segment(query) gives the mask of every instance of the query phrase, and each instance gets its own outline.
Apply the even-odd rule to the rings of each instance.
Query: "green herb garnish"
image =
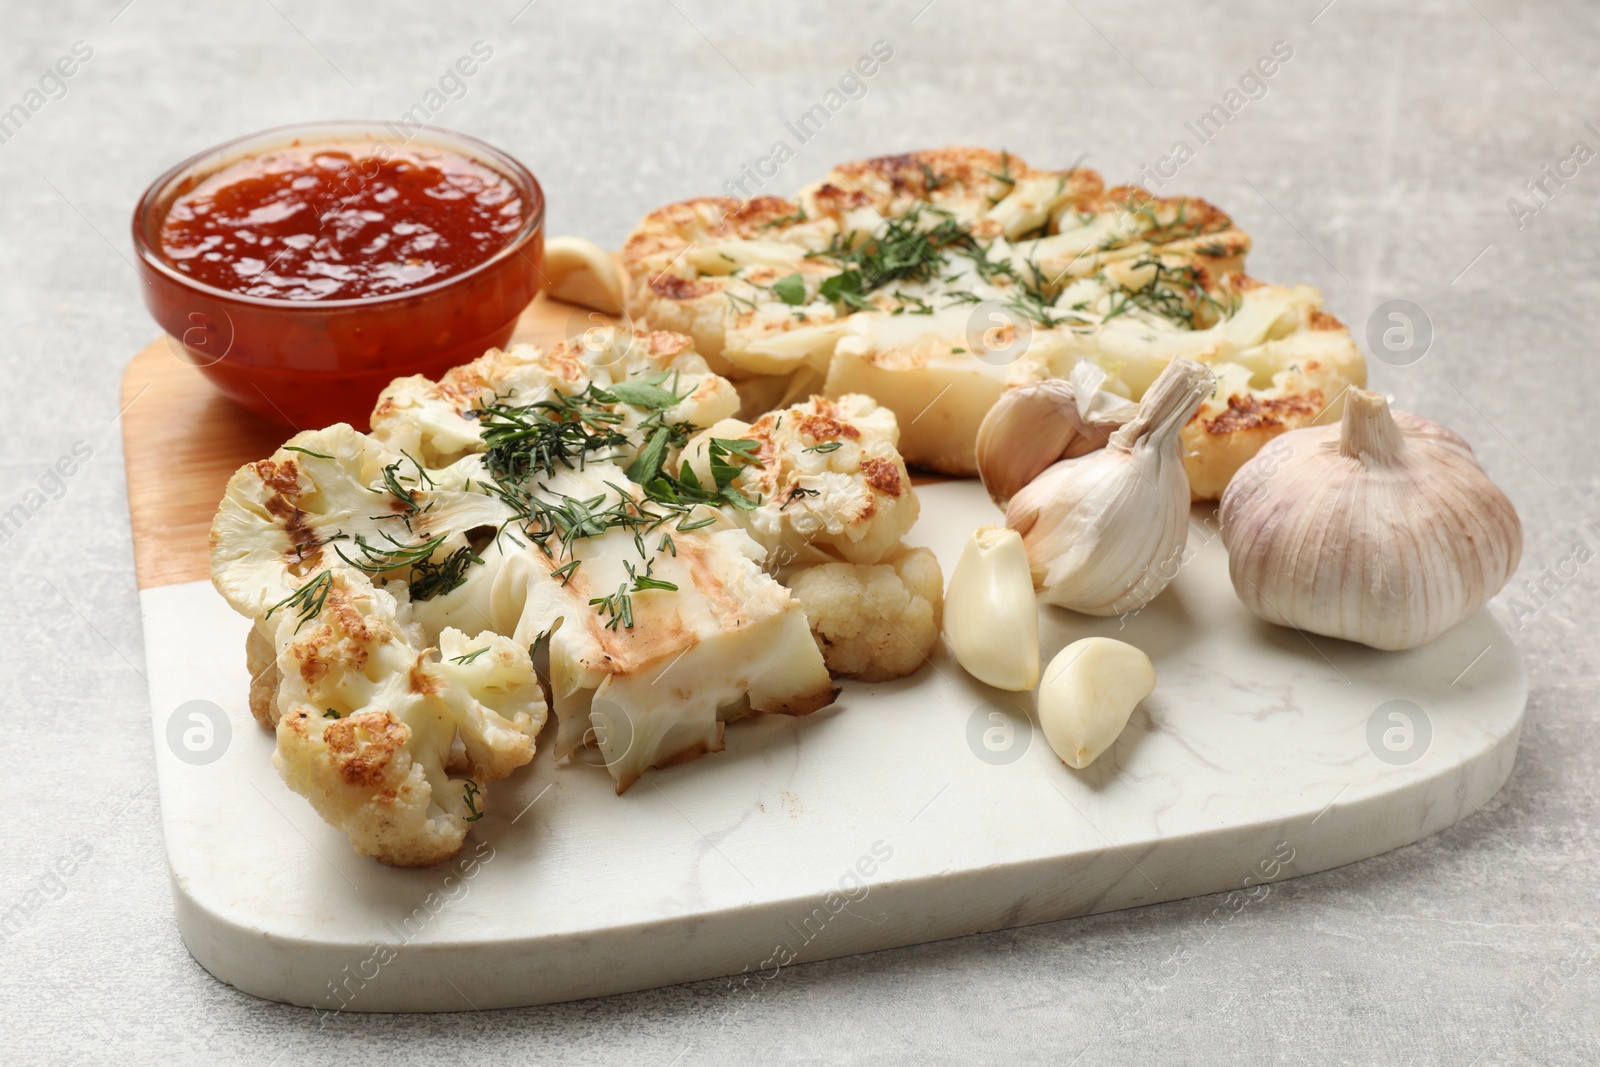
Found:
[[[806,289],[802,276],[796,272],[774,282],[771,287],[774,294],[787,305],[796,306],[806,303]]]
[[[289,607],[295,608],[299,615],[299,623],[295,630],[297,634],[304,624],[321,613],[333,584],[333,575],[331,571],[324,571],[290,595],[269,608],[264,617],[269,618],[280,608]]]

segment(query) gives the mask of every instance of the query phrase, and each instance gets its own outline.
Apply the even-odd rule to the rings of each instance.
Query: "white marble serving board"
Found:
[[[1393,655],[1257,623],[1232,594],[1221,544],[1196,510],[1189,539],[1194,555],[1156,604],[1123,623],[1044,610],[1045,655],[1084,635],[1114,635],[1142,647],[1155,661],[1159,685],[1113,748],[1085,772],[1066,769],[1049,750],[1033,719],[1032,698],[991,690],[967,677],[943,649],[916,677],[882,685],[847,684],[837,705],[802,720],[772,715],[729,727],[726,751],[646,777],[620,798],[601,768],[557,765],[546,755],[490,790],[491,806],[456,863],[429,870],[395,870],[359,857],[271,769],[272,739],[248,715],[243,643],[247,625],[202,581],[142,592],[163,822],[181,933],[194,958],[219,978],[257,996],[335,1011],[466,1010],[559,1001],[733,974],[749,985],[801,962],[1231,890],[1214,914],[1219,922],[1266,891],[1260,883],[1330,868],[1414,842],[1483,806],[1511,772],[1527,683],[1513,643],[1485,611],[1423,649]],[[971,529],[997,514],[974,482],[925,486],[915,540],[935,548],[948,573]]]

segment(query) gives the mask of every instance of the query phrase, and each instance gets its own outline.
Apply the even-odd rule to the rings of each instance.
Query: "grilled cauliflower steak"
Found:
[[[1192,497],[1196,500],[1218,500],[1234,474],[1272,438],[1289,430],[1340,419],[1346,390],[1366,386],[1366,363],[1344,325],[1323,310],[1321,296],[1309,286],[1283,287],[1267,285],[1243,276],[1228,279],[1238,295],[1238,311],[1223,323],[1185,340],[1202,341],[1205,346],[1185,353],[1207,365],[1217,378],[1217,389],[1184,428],[1182,438]]]
[[[718,370],[737,379],[746,419],[819,387],[830,398],[864,393],[895,412],[902,432],[899,450],[910,463],[958,476],[975,473],[974,441],[981,420],[1005,388],[1066,375],[1079,361],[1090,360],[1107,372],[1112,390],[1136,400],[1175,355],[1244,368],[1186,435],[1197,499],[1215,499],[1235,469],[1272,435],[1313,420],[1337,418],[1343,389],[1364,382],[1364,361],[1344,327],[1323,311],[1310,289],[1268,286],[1242,275],[1250,240],[1216,207],[1192,197],[1158,198],[1137,187],[1106,188],[1092,170],[1040,171],[1003,152],[953,147],[842,165],[793,200],[708,198],[669,205],[645,217],[625,246],[629,311],[637,322],[689,332]]]
[[[408,620],[409,592],[403,582],[380,589],[360,570],[340,567],[322,571],[274,615],[280,681],[274,765],[290,788],[306,797],[325,820],[345,833],[358,853],[398,866],[426,866],[449,859],[460,849],[468,827],[486,810],[485,786],[532,760],[535,737],[546,720],[546,705],[528,652],[502,636],[486,632],[471,639],[451,628],[440,634],[438,650],[423,645],[421,630]]]
[[[734,421],[738,395],[681,334],[602,328],[564,345],[493,350],[439,379],[399,378],[380,396],[368,435],[344,425],[298,434],[272,457],[242,467],[230,481],[212,530],[213,581],[232,606],[255,622],[247,645],[253,714],[277,731],[282,775],[363,852],[399,864],[439,862],[457,850],[489,783],[529,761],[546,709],[530,667],[534,649],[548,654],[556,756],[604,764],[621,792],[646,771],[722,749],[724,723],[754,713],[806,714],[832,702],[837,692],[803,606],[773,574],[800,560],[873,564],[904,551],[900,540],[917,515],[892,412],[865,397],[814,398],[749,424]]]

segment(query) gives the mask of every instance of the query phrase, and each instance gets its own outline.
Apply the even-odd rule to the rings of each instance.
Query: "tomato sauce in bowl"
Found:
[[[261,414],[303,429],[342,420],[363,427],[377,394],[394,376],[434,375],[507,343],[520,313],[536,293],[542,249],[543,196],[533,176],[512,158],[462,135],[426,128],[403,143],[377,125],[334,123],[255,135],[188,160],[150,186],[134,218],[134,234],[147,305],[182,353],[230,397]]]

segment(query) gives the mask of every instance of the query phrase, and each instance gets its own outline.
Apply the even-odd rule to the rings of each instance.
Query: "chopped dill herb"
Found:
[[[426,560],[414,565],[410,585],[412,600],[428,600],[435,596],[452,591],[466,581],[466,572],[469,566],[484,563],[470,546],[462,546],[438,563]]]
[[[780,511],[786,508],[797,500],[807,497],[814,497],[820,495],[820,490],[810,489],[796,485],[792,487],[784,502],[779,509]]]
[[[1011,174],[1011,158],[1006,150],[1001,150],[1001,173],[988,172],[987,176],[1005,185],[1005,192],[997,197],[989,197],[990,206],[996,205],[1013,191],[1017,181]]]
[[[808,217],[803,208],[798,208],[793,214],[777,217],[761,225],[758,229],[762,232],[783,226],[801,223],[807,221]]]
[[[333,575],[331,571],[323,571],[312,580],[269,608],[265,617],[269,618],[280,608],[290,607],[297,610],[299,619],[294,633],[298,633],[305,623],[320,614],[333,584]]]
[[[633,628],[634,620],[632,594],[652,590],[678,591],[679,587],[675,583],[652,577],[653,561],[649,561],[643,574],[638,573],[631,562],[624,563],[629,578],[620,584],[616,592],[603,597],[591,598],[589,604],[598,608],[600,616],[609,618],[606,628],[612,630]]]

